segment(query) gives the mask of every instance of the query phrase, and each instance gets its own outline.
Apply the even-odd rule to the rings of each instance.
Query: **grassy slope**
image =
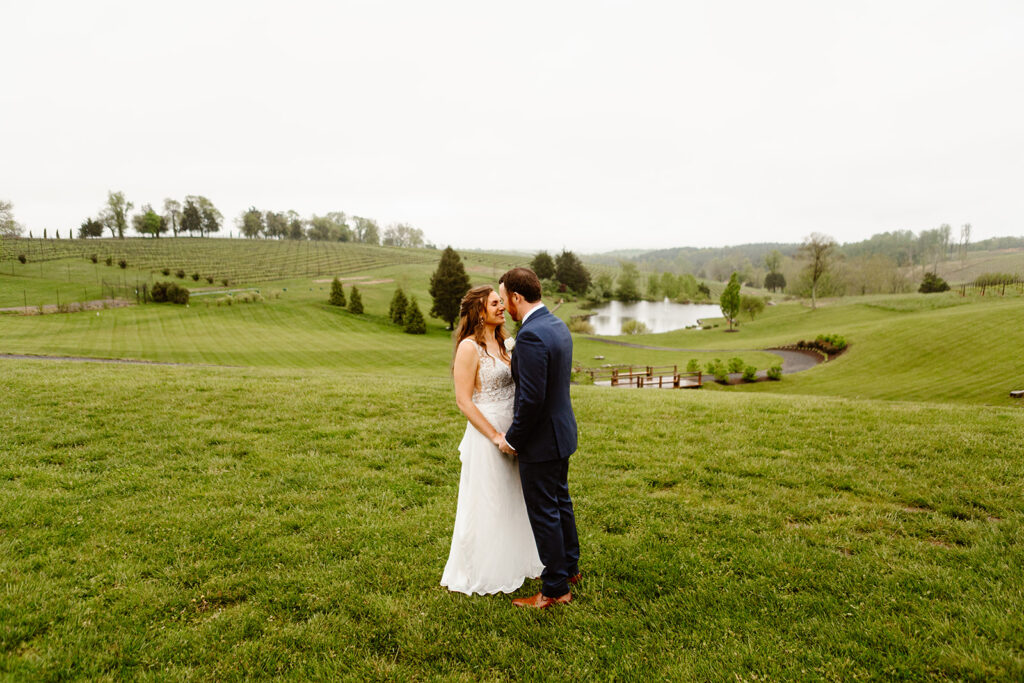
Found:
[[[738,355],[761,369],[777,362],[772,355],[741,352],[795,342],[825,332],[844,334],[852,344],[850,352],[832,362],[777,384],[759,384],[730,391],[760,391],[906,400],[948,401],[1009,405],[1008,391],[1024,384],[1024,297],[962,297],[953,293],[846,299],[828,302],[816,311],[792,303],[768,308],[756,321],[742,323],[737,334],[725,334],[721,329],[634,336],[622,339],[639,344],[701,350],[706,353],[653,351],[618,347],[583,338],[577,339],[576,360],[583,365],[622,363],[684,366],[691,357],[701,361]],[[268,302],[251,306],[214,307],[198,296],[193,307],[150,306],[83,314],[34,317],[9,316],[0,317],[0,352],[67,354],[217,364],[292,367],[326,367],[384,371],[397,366],[403,371],[437,375],[450,356],[449,338],[440,321],[429,318],[427,339],[406,336],[384,319],[394,287],[400,284],[418,298],[425,314],[431,301],[426,287],[432,264],[394,264],[346,276],[393,282],[359,285],[368,315],[358,317],[323,305],[330,286],[319,278],[283,280],[262,288]],[[468,262],[468,269],[475,283],[493,282],[503,265]],[[574,309],[563,305],[558,314],[567,317]]]
[[[956,259],[939,264],[938,271],[940,276],[952,283],[972,282],[978,275],[995,272],[1024,275],[1024,249],[997,251],[969,252],[967,257],[963,261]]]
[[[815,311],[793,303],[769,308],[755,322],[742,322],[739,333],[727,334],[720,331],[682,331],[638,337],[630,341],[659,346],[700,349],[722,349],[723,356],[731,349],[765,348],[812,338],[822,333],[841,333],[852,343],[848,353],[829,363],[776,384],[758,384],[732,390],[819,394],[904,400],[949,401],[1011,405],[1008,390],[1024,387],[1024,306],[1024,297],[961,297],[956,293],[945,295],[911,295],[849,299],[830,302]]]
[[[414,272],[435,267],[441,252],[427,249],[402,249],[355,244],[281,241],[185,238],[156,240],[135,238],[126,240],[3,240],[0,258],[0,308],[25,305],[54,304],[58,301],[80,301],[100,298],[102,282],[131,285],[155,280],[176,279],[174,273],[180,268],[186,272],[185,285],[192,289],[208,286],[206,276],[213,276],[217,286],[225,276],[234,286],[302,279],[306,281],[339,275],[343,276],[375,271],[400,264]],[[485,253],[468,253],[467,263],[471,272],[486,273],[494,279],[514,263],[515,257]],[[14,258],[22,251],[28,252],[29,262],[21,265]],[[127,259],[128,267],[123,270],[116,264],[121,257]],[[99,257],[99,264],[93,264],[88,257],[95,252]],[[106,266],[104,260],[109,255],[113,258],[114,266]],[[196,283],[190,276],[198,272],[202,278]],[[163,276],[162,268],[170,268],[171,276]]]
[[[956,406],[697,392],[614,392],[585,386],[574,390],[582,441],[571,471],[587,576],[572,607],[541,614],[515,612],[503,596],[468,599],[437,586],[449,545],[459,468],[456,449],[463,426],[446,381],[309,371],[106,366],[8,360],[0,379],[0,420],[17,428],[0,431],[0,571],[6,590],[0,605],[0,671],[18,678],[238,678],[280,674],[293,678],[475,678],[780,679],[931,678],[1019,679],[1023,674],[1024,568],[1024,414],[996,407],[973,413],[967,423]]]

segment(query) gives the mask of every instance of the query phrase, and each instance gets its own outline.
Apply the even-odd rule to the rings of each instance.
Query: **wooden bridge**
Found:
[[[589,375],[595,384],[617,387],[622,386],[640,388],[700,388],[702,384],[702,375],[701,371],[693,372],[680,372],[677,365],[649,366],[618,365],[599,368],[581,370]]]

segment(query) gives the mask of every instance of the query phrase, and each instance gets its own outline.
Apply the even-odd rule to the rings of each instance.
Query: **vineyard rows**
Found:
[[[397,264],[432,264],[438,259],[438,251],[422,249],[408,249],[336,242],[252,240],[197,238],[62,240],[20,238],[0,240],[0,261],[11,261],[23,254],[29,262],[51,261],[70,258],[90,260],[94,254],[101,264],[109,257],[115,265],[123,258],[130,268],[149,272],[159,277],[166,268],[172,276],[181,269],[189,277],[196,272],[203,278],[211,277],[218,282],[226,280],[232,283],[258,282],[298,277],[341,274]]]

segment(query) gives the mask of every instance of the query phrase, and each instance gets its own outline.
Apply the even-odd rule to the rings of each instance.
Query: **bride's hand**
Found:
[[[505,435],[503,433],[499,433],[491,440],[498,448],[501,452],[513,457],[517,455],[517,453],[505,439]]]

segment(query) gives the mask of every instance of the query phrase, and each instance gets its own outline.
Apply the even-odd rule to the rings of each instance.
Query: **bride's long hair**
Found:
[[[455,351],[464,339],[472,337],[477,344],[487,353],[486,346],[487,341],[485,335],[487,327],[484,323],[487,303],[490,295],[494,290],[491,286],[483,285],[469,290],[461,301],[459,322],[453,335]],[[507,361],[509,356],[504,344],[507,335],[504,325],[499,325],[494,332],[502,358]]]

